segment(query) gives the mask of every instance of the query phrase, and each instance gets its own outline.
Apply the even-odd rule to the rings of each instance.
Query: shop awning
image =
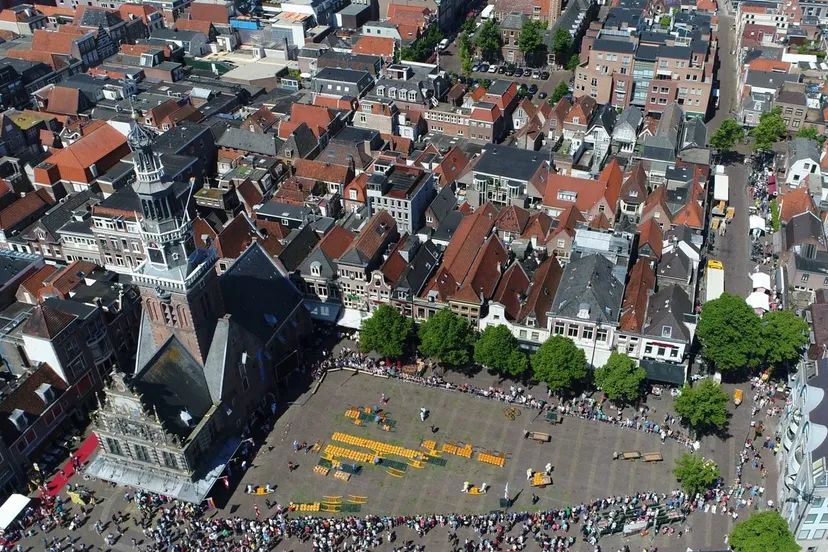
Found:
[[[341,305],[336,303],[323,302],[319,301],[305,300],[304,303],[310,314],[312,319],[330,323],[336,322],[341,309]]]
[[[756,272],[750,275],[752,281],[753,289],[763,289],[770,290],[772,286],[771,285],[771,278],[769,274],[761,272]]]
[[[640,364],[645,370],[647,374],[647,378],[652,381],[672,384],[677,385],[683,385],[686,381],[686,373],[687,367],[682,364],[676,364],[651,360],[642,360]]]
[[[0,528],[4,531],[8,529],[20,516],[28,506],[31,500],[29,497],[19,494],[12,494],[0,508]]]
[[[356,330],[360,330],[363,319],[364,320],[371,317],[372,313],[363,311],[357,309],[343,308],[341,318],[338,320],[337,325],[343,327]]]
[[[752,309],[757,310],[770,311],[770,299],[768,295],[764,292],[760,291],[754,291],[746,298],[746,302]]]
[[[749,222],[750,230],[759,230],[765,233],[766,229],[766,223],[765,219],[761,216],[757,215],[749,215]]]

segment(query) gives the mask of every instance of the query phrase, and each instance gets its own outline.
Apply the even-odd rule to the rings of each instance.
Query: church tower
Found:
[[[196,360],[203,365],[206,359],[217,321],[224,313],[221,294],[215,270],[216,254],[214,249],[197,249],[194,244],[191,221],[185,202],[192,197],[193,181],[188,188],[169,179],[165,173],[161,156],[152,149],[152,135],[134,119],[128,137],[128,143],[134,158],[136,181],[133,186],[140,200],[142,215],[140,234],[148,258],[133,273],[133,280],[140,288],[145,316],[149,321],[155,343],[158,348],[173,334],[184,344]]]

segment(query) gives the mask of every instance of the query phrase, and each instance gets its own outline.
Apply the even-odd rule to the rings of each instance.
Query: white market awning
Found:
[[[14,521],[18,519],[28,506],[31,500],[29,497],[19,494],[12,494],[0,508],[0,528],[4,531],[8,529]]]
[[[751,274],[752,285],[754,290],[759,289],[763,289],[770,290],[772,286],[771,285],[771,278],[769,274],[761,272],[758,272]]]
[[[766,293],[759,291],[755,291],[749,295],[746,300],[747,304],[753,309],[758,309],[768,312],[770,309],[769,297]]]
[[[750,231],[759,230],[766,233],[767,228],[765,219],[758,215],[750,215],[749,220]]]
[[[372,312],[367,312],[356,309],[347,308],[343,308],[341,317],[337,322],[338,326],[356,330],[360,330],[361,328],[362,321],[372,316]]]

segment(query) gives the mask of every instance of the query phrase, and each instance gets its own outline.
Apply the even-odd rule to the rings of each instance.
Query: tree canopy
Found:
[[[546,25],[538,21],[530,20],[523,24],[518,39],[518,48],[523,52],[526,57],[530,57],[534,53],[540,50],[544,44],[544,40],[543,31]]]
[[[573,71],[577,68],[580,63],[580,59],[577,53],[576,54],[572,54],[572,55],[566,65],[566,69],[569,71]]]
[[[820,134],[815,127],[809,126],[807,127],[802,127],[796,132],[794,136],[798,138],[804,138],[816,140],[821,144],[826,140],[826,134]]]
[[[709,141],[709,145],[720,152],[728,151],[732,150],[736,143],[740,142],[744,139],[745,131],[744,127],[736,121],[732,119],[725,119],[722,123],[712,134]]]
[[[474,48],[470,34],[464,32],[459,35],[458,42],[458,53],[461,63],[461,72],[466,76],[471,75],[473,66],[473,50]]]
[[[519,377],[528,369],[528,359],[520,350],[518,341],[507,327],[503,325],[487,326],[478,339],[474,347],[474,362],[493,370],[506,377]]]
[[[719,298],[709,301],[703,305],[697,331],[697,335],[703,347],[704,356],[715,364],[718,369],[725,371],[756,367],[762,358],[759,349],[761,334],[761,320],[742,298],[725,292]]]
[[[728,543],[734,552],[765,552],[769,551],[780,552],[798,552],[802,549],[796,542],[794,535],[790,532],[787,522],[775,510],[766,512],[756,513],[736,524],[729,536]]]
[[[497,58],[500,53],[501,45],[501,38],[499,25],[495,20],[490,19],[483,23],[479,30],[474,42],[484,58],[489,60]]]
[[[573,41],[569,31],[564,28],[559,28],[554,34],[552,42],[552,49],[560,63],[565,54],[569,53],[573,46]]]
[[[722,386],[709,378],[702,380],[695,388],[686,383],[675,401],[674,408],[677,414],[683,418],[690,427],[699,432],[707,432],[713,430],[721,430],[727,425],[728,419],[727,405],[729,400],[729,395],[723,391]]]
[[[360,334],[360,351],[367,352],[374,351],[384,357],[401,357],[404,353],[406,344],[413,325],[413,321],[402,315],[394,308],[388,305],[382,305],[374,312],[372,316],[362,322]]]
[[[802,348],[809,342],[809,327],[805,320],[798,316],[794,312],[782,310],[767,312],[761,320],[762,328],[762,357],[767,364],[780,365],[794,361],[800,358]]]
[[[717,465],[711,460],[706,460],[693,454],[685,453],[676,460],[676,464],[673,473],[683,489],[688,495],[692,496],[712,488],[720,476],[720,471]]]
[[[408,61],[425,62],[435,53],[435,49],[444,37],[437,24],[432,24],[427,29],[425,33],[410,46],[402,48],[400,54],[401,58]]]
[[[556,87],[552,93],[550,97],[549,102],[553,106],[557,104],[560,100],[562,98],[570,93],[569,87],[567,83],[562,81]]]
[[[530,360],[533,368],[535,379],[544,382],[552,391],[563,391],[571,388],[575,382],[585,379],[588,373],[585,353],[575,345],[571,339],[557,335],[549,338],[535,353]]]
[[[787,136],[787,126],[784,122],[781,116],[781,108],[777,107],[772,110],[761,114],[759,124],[750,132],[755,140],[755,147],[757,150],[768,151],[772,150],[774,144]]]
[[[595,370],[595,383],[607,396],[612,401],[633,403],[641,397],[642,385],[646,377],[646,371],[635,363],[630,357],[622,353],[612,352],[606,364]]]
[[[419,350],[424,355],[438,359],[444,363],[455,366],[459,366],[468,363],[470,357],[469,352],[469,347],[474,344],[475,333],[468,321],[448,309],[443,309],[421,324],[418,332],[420,340]]]

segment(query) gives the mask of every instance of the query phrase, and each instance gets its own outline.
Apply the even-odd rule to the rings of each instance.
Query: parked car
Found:
[[[510,77],[515,75],[515,70],[514,66],[510,66],[506,68],[505,73],[506,76],[510,76]]]
[[[531,77],[534,79],[539,79],[540,77],[540,71],[536,70],[535,69],[532,73]]]
[[[488,71],[490,73],[497,73],[498,69],[498,66],[493,64],[494,65],[491,65]]]
[[[488,72],[489,66],[489,65],[484,63],[479,66],[479,72]]]
[[[514,74],[515,77],[522,77],[523,75],[523,69],[519,68],[516,68]]]
[[[547,71],[542,71],[541,74],[541,79],[544,80],[548,80],[550,76],[550,73]]]
[[[524,91],[524,92],[528,90],[528,87],[526,83],[521,83],[519,87],[519,91]]]
[[[472,68],[472,71],[475,72],[479,72],[480,70],[480,65],[478,64],[474,64]]]
[[[503,65],[498,68],[498,74],[505,74],[507,70],[507,66]]]
[[[534,94],[537,93],[538,89],[538,86],[535,84],[531,84],[528,89],[530,94]]]
[[[542,100],[547,98],[547,93],[545,92],[541,92],[538,94],[538,98]]]

